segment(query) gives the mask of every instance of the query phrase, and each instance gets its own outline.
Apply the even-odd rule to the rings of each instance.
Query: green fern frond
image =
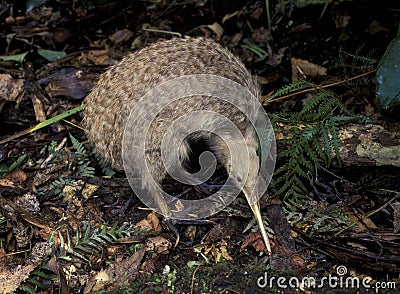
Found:
[[[77,164],[79,164],[78,171],[78,175],[82,176],[83,177],[94,177],[95,175],[95,168],[89,166],[90,162],[81,162]]]
[[[95,174],[95,168],[91,167],[88,153],[84,146],[74,137],[70,133],[69,135],[72,143],[75,150],[75,154],[77,155],[79,161],[78,162],[77,176],[88,177],[93,177]]]
[[[298,113],[295,115],[298,117],[304,119],[302,120],[310,121],[314,121],[315,119],[315,115],[319,115],[318,108],[319,105],[324,102],[325,99],[329,96],[327,91],[321,90],[311,99],[304,105],[302,110]]]
[[[104,159],[100,153],[99,153],[95,150],[93,150],[92,153],[93,153],[98,164],[99,164],[103,174],[107,176],[112,176],[116,173],[115,172],[110,166]]]
[[[337,160],[340,165],[341,163],[340,156],[340,152],[339,150],[340,146],[339,131],[339,126],[337,122],[334,117],[332,117],[329,122],[330,126],[330,131],[332,135],[332,137],[331,144],[333,145],[336,157]]]
[[[295,82],[290,84],[278,90],[269,97],[266,101],[271,100],[278,97],[286,95],[290,93],[296,92],[310,87],[311,84],[305,81],[297,81]]]
[[[44,291],[45,289],[43,281],[54,281],[58,280],[58,275],[51,269],[45,265],[48,261],[49,260],[45,260],[33,271],[30,273],[29,278],[24,281],[20,286],[18,289],[24,291],[28,293],[36,293]]]
[[[80,159],[88,157],[87,156],[87,152],[83,145],[74,137],[73,138],[72,134],[69,134],[69,136],[73,145],[74,149],[76,150],[75,152],[78,156]]]
[[[75,233],[75,238],[70,238],[70,231],[66,229],[66,242],[63,235],[60,231],[58,232],[60,243],[60,250],[58,258],[69,261],[76,262],[82,262],[89,263],[89,258],[96,254],[100,255],[104,247],[117,243],[119,238],[129,237],[143,233],[139,228],[137,228],[132,224],[124,223],[121,227],[116,222],[110,229],[106,223],[97,226],[94,228],[89,224],[87,225],[83,234],[81,230],[77,229]]]
[[[38,189],[38,193],[42,195],[47,192],[51,192],[55,194],[57,196],[62,195],[64,187],[73,183],[74,181],[75,180],[65,177],[61,177],[56,179],[51,182],[47,186],[41,187]]]
[[[343,51],[339,51],[339,57],[337,61],[337,66],[342,69],[345,69],[346,73],[350,74],[354,74],[355,72],[366,71],[376,68],[378,62],[377,58],[373,57],[375,52],[371,51],[365,54],[363,52],[365,46],[361,46],[356,49],[354,53]]]
[[[340,165],[339,146],[340,146],[339,129],[340,124],[359,119],[359,116],[354,115],[350,110],[345,107],[333,92],[325,89],[318,88],[318,86],[308,82],[300,81],[288,86],[287,86],[275,92],[285,94],[294,89],[301,89],[310,88],[315,89],[312,96],[299,112],[291,113],[290,115],[281,113],[269,116],[273,122],[283,122],[288,125],[293,135],[290,139],[285,139],[284,143],[289,147],[277,155],[286,163],[275,171],[272,187],[276,189],[275,194],[286,199],[295,199],[304,201],[308,196],[308,191],[307,184],[312,176],[322,165],[327,166],[331,164],[333,154]]]

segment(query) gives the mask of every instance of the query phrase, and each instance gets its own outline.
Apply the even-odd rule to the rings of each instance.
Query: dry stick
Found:
[[[395,196],[390,200],[384,204],[380,207],[371,211],[362,217],[364,218],[368,218],[385,208],[389,205],[394,202],[394,200],[398,199],[400,198],[400,194],[398,191],[394,191],[385,189],[379,189],[380,191],[389,192],[393,192],[397,194],[397,196]],[[345,231],[355,226],[357,223],[355,220],[354,222],[334,234],[334,236],[338,236],[339,235]]]
[[[50,153],[50,155],[45,159],[47,160],[44,160],[40,166],[40,168],[44,168],[47,164],[48,163],[55,157],[54,153]],[[65,145],[67,141],[67,140],[66,136],[62,141],[55,149],[55,151],[59,152]]]
[[[194,271],[192,275],[191,282],[190,294],[192,294],[194,289],[194,282],[196,273],[200,267],[202,265],[198,265]]]
[[[83,131],[84,131],[84,128],[72,122],[65,119],[62,119],[62,121],[74,127],[75,128],[79,129]]]
[[[154,29],[143,27],[142,26],[142,30],[152,32],[162,33],[169,34],[177,36],[181,38],[182,36],[183,35],[178,32],[169,31],[163,30]]]
[[[363,77],[372,73],[376,71],[376,69],[364,73],[344,80],[340,81],[330,84],[312,88],[293,93],[283,96],[279,97],[266,101],[271,95],[268,95],[262,96],[263,104],[264,105],[281,100],[300,94],[316,90],[321,89],[332,87],[341,84]]]

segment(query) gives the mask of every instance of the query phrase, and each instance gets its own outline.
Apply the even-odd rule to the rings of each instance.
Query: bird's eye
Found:
[[[242,182],[242,181],[241,177],[237,177],[236,179],[238,182]]]

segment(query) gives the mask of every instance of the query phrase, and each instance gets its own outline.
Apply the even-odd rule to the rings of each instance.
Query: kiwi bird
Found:
[[[90,94],[86,97],[83,124],[86,134],[98,153],[117,170],[124,170],[123,149],[123,138],[132,110],[136,108],[136,112],[142,118],[146,118],[150,109],[144,104],[139,104],[140,99],[152,89],[163,83],[180,77],[206,74],[228,79],[242,86],[258,99],[260,95],[260,88],[239,58],[212,39],[188,37],[159,41],[129,55],[102,74]],[[144,138],[147,146],[144,163],[133,154],[134,161],[131,166],[141,179],[141,187],[156,198],[156,202],[163,202],[163,197],[154,189],[153,182],[160,185],[167,174],[167,170],[162,161],[162,141],[167,130],[181,116],[198,111],[210,111],[220,113],[236,125],[242,136],[228,134],[225,140],[211,131],[201,130],[187,140],[177,145],[171,143],[169,148],[177,148],[180,161],[187,162],[192,154],[193,145],[200,140],[205,141],[217,160],[226,168],[233,183],[240,186],[249,203],[258,223],[267,251],[271,255],[271,248],[261,215],[258,199],[254,202],[252,196],[260,168],[260,159],[257,153],[260,143],[255,133],[253,124],[245,114],[228,101],[217,99],[207,99],[201,95],[195,95],[189,99],[177,99],[162,107],[151,122]],[[240,158],[233,167],[233,160],[228,145],[234,146],[239,150],[247,152],[248,162],[242,164]],[[220,123],[216,117],[208,116],[207,112],[201,123],[208,128]],[[178,138],[183,129],[179,125],[172,129],[171,139]],[[240,97],[234,97],[247,108],[255,108],[252,102]],[[157,105],[163,97],[152,97],[151,104]],[[139,126],[134,130],[127,131],[138,133],[143,132]],[[168,212],[164,210],[165,214],[168,218]],[[194,117],[193,122],[198,121]]]

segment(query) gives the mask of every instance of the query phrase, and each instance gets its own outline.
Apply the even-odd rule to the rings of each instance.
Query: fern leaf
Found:
[[[74,148],[76,149],[76,154],[77,154],[79,158],[85,158],[86,156],[86,150],[82,144],[74,137],[73,138],[72,134],[69,134],[70,138]]]
[[[333,117],[330,121],[331,128],[330,129],[332,136],[332,144],[334,148],[335,152],[336,158],[339,164],[341,164],[340,153],[339,148],[340,144],[339,133],[339,127],[335,119]]]
[[[312,84],[309,83],[305,81],[300,80],[286,86],[278,90],[269,97],[266,101],[274,99],[274,98],[289,94],[290,93],[302,90],[308,88],[312,87]]]

